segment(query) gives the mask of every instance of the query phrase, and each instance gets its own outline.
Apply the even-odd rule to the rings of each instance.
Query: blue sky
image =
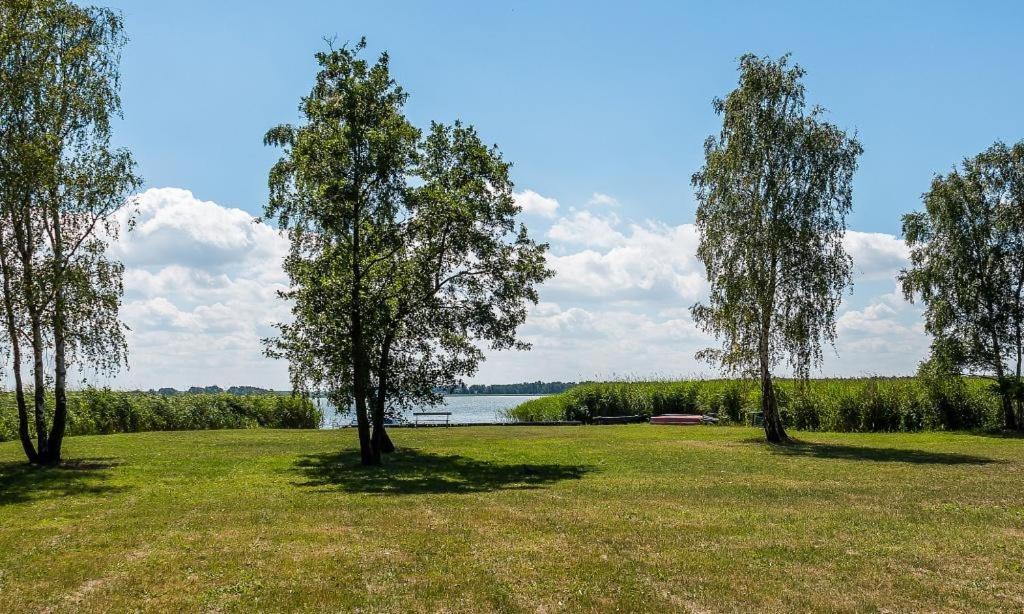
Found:
[[[410,93],[408,113],[417,124],[460,118],[475,125],[515,163],[515,181],[519,184],[573,205],[595,191],[614,194],[636,218],[655,217],[670,224],[693,220],[694,203],[688,179],[700,163],[702,140],[717,128],[710,101],[735,85],[737,57],[747,51],[775,56],[789,51],[807,70],[808,99],[829,108],[832,121],[859,133],[865,147],[850,226],[865,230],[898,232],[900,212],[916,207],[931,175],[998,140],[1024,138],[1024,2],[693,3],[505,2],[155,2],[136,0],[110,3],[124,11],[130,40],[123,61],[125,119],[118,138],[134,150],[149,186],[186,186],[199,196],[255,212],[266,201],[265,175],[276,154],[260,145],[263,131],[278,122],[295,120],[298,98],[309,90],[315,69],[313,55],[326,35],[344,41],[367,36],[373,53],[386,49],[392,54],[395,76]]]
[[[524,203],[536,205],[523,217],[538,238],[551,242],[556,278],[548,284],[522,335],[536,343],[533,353],[493,355],[473,382],[714,373],[692,360],[693,352],[710,341],[694,330],[686,310],[707,291],[695,257],[694,201],[688,178],[701,165],[703,140],[719,128],[710,101],[735,87],[737,58],[746,52],[775,56],[788,52],[807,70],[808,101],[828,108],[830,120],[858,134],[866,150],[856,179],[849,245],[858,267],[857,284],[840,314],[840,342],[822,369],[823,374],[911,373],[928,348],[917,307],[907,305],[895,290],[894,275],[905,262],[899,215],[917,207],[931,177],[998,140],[1014,142],[1024,138],[1024,3],[880,2],[837,3],[369,2],[158,2],[126,0],[108,4],[123,11],[129,40],[122,61],[124,120],[117,125],[117,141],[133,150],[148,189],[139,230],[116,246],[127,264],[125,317],[131,327],[132,370],[119,380],[126,386],[286,383],[284,366],[259,357],[258,338],[269,333],[268,323],[288,314],[272,297],[281,284],[278,240],[247,225],[266,200],[266,172],[279,153],[262,146],[262,134],[276,123],[296,121],[298,100],[309,90],[316,68],[313,55],[329,36],[343,42],[368,37],[370,54],[390,51],[394,75],[410,94],[407,112],[417,125],[457,119],[473,124],[515,164],[513,176]]]

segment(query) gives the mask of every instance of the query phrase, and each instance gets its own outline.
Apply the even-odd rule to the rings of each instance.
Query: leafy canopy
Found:
[[[315,86],[300,108],[307,122],[301,126],[278,126],[267,133],[266,142],[286,149],[270,176],[271,200],[264,216],[275,217],[291,238],[291,250],[284,264],[293,285],[283,296],[293,302],[293,322],[280,325],[280,336],[268,341],[268,353],[289,359],[294,386],[300,390],[325,391],[340,408],[359,401],[360,390],[369,391],[391,411],[416,403],[438,402],[437,387],[454,385],[483,359],[482,348],[524,348],[514,333],[525,318],[528,303],[537,301],[536,285],[551,275],[544,265],[545,246],[536,244],[516,218],[520,211],[513,198],[509,167],[495,147],[485,146],[472,126],[432,124],[425,136],[402,115],[406,95],[390,76],[387,53],[372,65],[359,57],[364,43],[317,54],[321,68]]]
[[[273,167],[269,176],[270,200],[263,217],[274,218],[289,234],[292,245],[283,265],[293,284],[282,296],[293,303],[294,322],[279,325],[280,337],[268,341],[268,353],[288,359],[295,389],[328,392],[337,407],[348,407],[354,399],[356,355],[365,363],[370,358],[353,345],[356,329],[379,329],[381,293],[385,291],[398,241],[408,171],[413,163],[420,134],[401,114],[407,96],[389,75],[389,59],[386,53],[373,66],[358,56],[366,41],[316,54],[321,68],[311,93],[302,99],[300,110],[307,122],[302,126],[280,125],[267,132],[265,143],[284,148],[286,153]]]
[[[118,63],[125,40],[120,15],[107,9],[79,6],[63,0],[14,0],[0,5],[0,172],[0,273],[3,283],[4,330],[14,376],[19,415],[19,435],[31,462],[58,463],[66,418],[66,380],[68,364],[110,372],[122,366],[126,356],[125,329],[118,316],[122,293],[122,264],[107,258],[107,247],[121,227],[113,214],[123,207],[130,192],[140,184],[130,152],[111,146],[111,118],[120,115]],[[37,449],[29,438],[22,372],[23,356],[31,362]],[[51,383],[47,366],[52,363],[54,398],[51,427],[47,435],[47,402],[43,390]]]
[[[64,335],[68,360],[109,371],[118,368],[125,359],[124,327],[117,318],[122,290],[122,265],[107,258],[106,248],[121,226],[113,214],[124,206],[128,194],[139,185],[130,151],[111,147],[111,118],[120,116],[119,73],[120,50],[125,42],[120,15],[112,11],[95,7],[81,8],[67,1],[9,1],[0,10],[0,89],[5,93],[0,99],[0,236],[18,328],[25,329],[27,319],[50,320],[59,306],[63,311],[58,331],[43,329],[43,342],[52,345],[54,332]]]
[[[705,141],[705,166],[692,177],[699,205],[696,222],[701,237],[697,256],[704,263],[711,286],[708,304],[696,304],[691,311],[699,326],[723,340],[720,348],[702,351],[701,356],[717,362],[730,371],[753,373],[760,364],[774,365],[787,356],[797,376],[807,377],[811,366],[821,362],[821,341],[835,341],[835,317],[842,293],[851,283],[851,260],[842,246],[846,216],[852,205],[852,180],[862,148],[857,140],[823,119],[821,107],[806,108],[802,67],[790,66],[788,55],[776,60],[748,55],[741,57],[739,86],[724,99],[715,99],[713,108],[724,119],[720,134]]]
[[[1024,313],[1024,141],[1010,147],[998,142],[979,155],[965,160],[960,168],[935,177],[923,198],[925,210],[904,215],[903,222],[905,239],[911,251],[911,267],[901,272],[901,283],[908,301],[918,296],[925,303],[925,329],[934,336],[933,358],[954,368],[995,375],[1009,403],[1009,395],[1020,397],[1019,387],[1015,394],[1005,372],[1011,362],[1015,362],[1015,377],[1020,378]],[[1016,421],[1007,414],[1008,427]]]

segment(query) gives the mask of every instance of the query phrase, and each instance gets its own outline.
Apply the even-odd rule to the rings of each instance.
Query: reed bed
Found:
[[[932,378],[918,377],[886,377],[813,379],[806,383],[784,379],[776,381],[776,390],[785,424],[798,430],[848,432],[908,432],[926,430],[964,430],[994,428],[999,425],[999,399],[989,380],[981,378]],[[751,424],[756,420],[761,395],[759,386],[755,381],[734,379],[594,382],[581,384],[565,392],[525,402],[508,412],[511,419],[519,421],[555,420],[578,420],[589,423],[597,416],[656,415],[671,413],[716,414],[724,423]]]
[[[225,393],[184,393],[167,396],[152,393],[120,391],[105,389],[88,389],[68,393],[67,435],[86,435],[154,431],[229,429],[265,427],[270,428],[319,428],[323,419],[321,410],[309,399],[285,394],[263,394],[241,395]],[[0,441],[17,439],[17,412],[14,394],[9,392],[0,393]],[[48,403],[52,408],[53,399],[49,398]]]

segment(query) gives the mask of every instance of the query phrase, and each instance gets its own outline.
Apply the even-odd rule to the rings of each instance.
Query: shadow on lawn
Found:
[[[24,462],[10,462],[0,463],[0,506],[18,503],[38,499],[82,495],[100,495],[121,491],[124,487],[117,487],[104,483],[108,476],[107,470],[121,464],[115,459],[107,458],[68,459],[56,467],[37,467]]]
[[[504,464],[472,459],[457,455],[438,455],[411,449],[401,449],[387,456],[380,467],[362,467],[357,451],[302,456],[296,463],[297,470],[309,479],[299,486],[334,487],[350,493],[403,494],[425,494],[436,493],[463,494],[508,489],[528,489],[537,488],[563,480],[580,479],[592,469],[584,466],[553,464]]]
[[[1024,439],[1024,431],[991,430],[984,430],[973,432],[971,434],[982,437],[1004,439]]]
[[[772,452],[779,455],[844,460],[858,460],[878,462],[899,462],[917,464],[967,465],[981,465],[995,463],[1000,461],[984,457],[958,453],[934,452],[912,449],[888,448],[802,442],[797,442],[789,445],[770,445]],[[759,444],[768,445],[762,440],[757,440]]]

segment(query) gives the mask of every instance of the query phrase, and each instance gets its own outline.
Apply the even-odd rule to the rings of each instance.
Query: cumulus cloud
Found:
[[[909,250],[903,240],[890,234],[880,233],[869,233],[854,231],[847,231],[844,237],[844,247],[853,258],[855,275],[864,280],[873,280],[894,279],[901,268],[906,267],[909,261]]]
[[[655,221],[633,221],[620,218],[621,210],[575,208],[558,217],[558,202],[526,189],[515,196],[529,213],[552,218],[546,231],[534,223],[533,234],[544,236],[553,246],[548,262],[557,274],[541,288],[542,302],[533,308],[520,333],[535,348],[530,352],[494,352],[474,380],[491,383],[544,379],[714,375],[715,369],[694,359],[695,351],[716,343],[693,323],[688,308],[708,295],[703,265],[696,258],[698,236],[694,224],[669,225]],[[280,266],[288,247],[286,239],[271,226],[254,223],[250,213],[198,198],[185,189],[151,189],[137,197],[135,230],[122,233],[110,252],[126,264],[123,318],[131,328],[129,337],[131,370],[121,376],[116,385],[131,387],[250,384],[286,389],[287,365],[263,357],[260,339],[274,334],[273,323],[290,319],[289,307],[275,295],[289,283]],[[838,351],[826,353],[825,374],[841,375],[909,373],[927,352],[928,340],[921,326],[920,308],[907,304],[895,290],[894,274],[908,262],[904,244],[893,235],[849,231],[843,241],[854,259],[855,293],[846,298],[837,322]],[[590,205],[612,205],[595,192]]]
[[[253,216],[243,210],[220,206],[216,203],[197,199],[189,191],[175,188],[161,188],[149,190],[138,196],[133,207],[124,208],[120,214],[123,227],[129,215],[135,215],[135,228],[130,232],[122,232],[119,241],[113,246],[112,255],[122,261],[127,267],[160,268],[172,265],[201,268],[206,271],[227,270],[240,266],[247,266],[263,259],[280,257],[288,247],[285,241],[269,226],[253,223]],[[280,266],[274,273],[281,279]]]
[[[858,309],[847,309],[837,318],[838,350],[828,361],[833,368],[844,374],[906,374],[914,372],[919,362],[928,355],[930,340],[924,330],[922,307],[905,302],[895,289],[891,292],[871,297],[866,305]],[[844,361],[851,361],[857,368],[853,373],[845,373],[842,367]]]
[[[289,308],[275,294],[288,287],[281,263],[288,246],[285,238],[272,227],[254,223],[251,213],[198,199],[188,190],[161,187],[139,194],[134,207],[135,227],[129,233],[127,224],[130,208],[121,213],[122,232],[110,252],[125,264],[125,299],[121,314],[129,329],[130,370],[119,378],[122,385],[144,388],[171,386],[251,384],[279,388],[287,387],[286,365],[262,357],[260,339],[274,334],[272,323],[289,319]]]
[[[598,192],[594,192],[589,200],[587,204],[591,206],[605,206],[616,207],[619,205],[619,201],[615,198],[606,194]]]
[[[532,190],[526,190],[512,194],[517,205],[521,207],[524,213],[538,215],[544,217],[551,218],[555,217],[559,204],[557,200],[553,198],[545,197],[538,193]]]
[[[687,314],[669,315],[648,313],[642,306],[584,307],[541,302],[532,312],[520,332],[523,339],[533,345],[530,352],[507,352],[493,355],[483,364],[477,379],[481,381],[531,381],[539,378],[573,380],[637,377],[684,377],[704,374],[708,369],[692,360],[695,350],[710,344],[712,340],[698,330]]]
[[[611,247],[625,243],[626,239],[616,228],[619,222],[618,217],[614,215],[600,216],[595,215],[588,211],[573,211],[570,216],[561,218],[554,223],[547,233],[549,239],[567,245],[581,245],[589,247]]]
[[[582,250],[553,255],[550,260],[556,275],[544,288],[556,300],[596,300],[609,301],[636,300],[659,304],[669,301],[682,301],[691,303],[706,290],[706,281],[702,266],[696,259],[697,233],[692,223],[674,227],[654,222],[630,224],[624,228],[616,216],[597,217],[586,211],[577,211],[569,218],[563,218],[556,222],[548,234],[549,238],[568,246],[585,246]]]
[[[650,225],[632,227],[627,235],[623,235],[623,243],[605,251],[585,250],[551,258],[551,265],[557,273],[554,277],[545,288],[559,300],[586,299],[607,301],[642,301],[658,304],[675,301],[691,303],[701,296],[708,286],[694,254],[695,238],[692,226],[686,225],[674,227]]]
[[[903,332],[907,329],[894,319],[899,312],[887,302],[874,302],[862,309],[845,311],[837,320],[837,331],[844,332],[864,333],[871,335],[890,335]]]
[[[698,236],[694,224],[671,226],[651,221],[641,223],[625,222],[614,213],[573,210],[553,223],[547,234],[555,250],[549,261],[556,274],[540,291],[546,302],[532,312],[522,332],[535,347],[528,355],[506,354],[495,356],[481,369],[480,381],[535,379],[539,363],[548,377],[580,378],[714,375],[715,369],[694,359],[695,351],[716,343],[695,326],[688,308],[707,297],[708,286],[703,266],[696,258]],[[823,375],[910,374],[927,352],[928,340],[921,325],[920,308],[907,304],[895,290],[895,275],[907,264],[908,254],[902,241],[891,234],[848,231],[843,241],[854,262],[854,295],[845,297],[837,323],[838,337],[836,351],[826,350]]]

